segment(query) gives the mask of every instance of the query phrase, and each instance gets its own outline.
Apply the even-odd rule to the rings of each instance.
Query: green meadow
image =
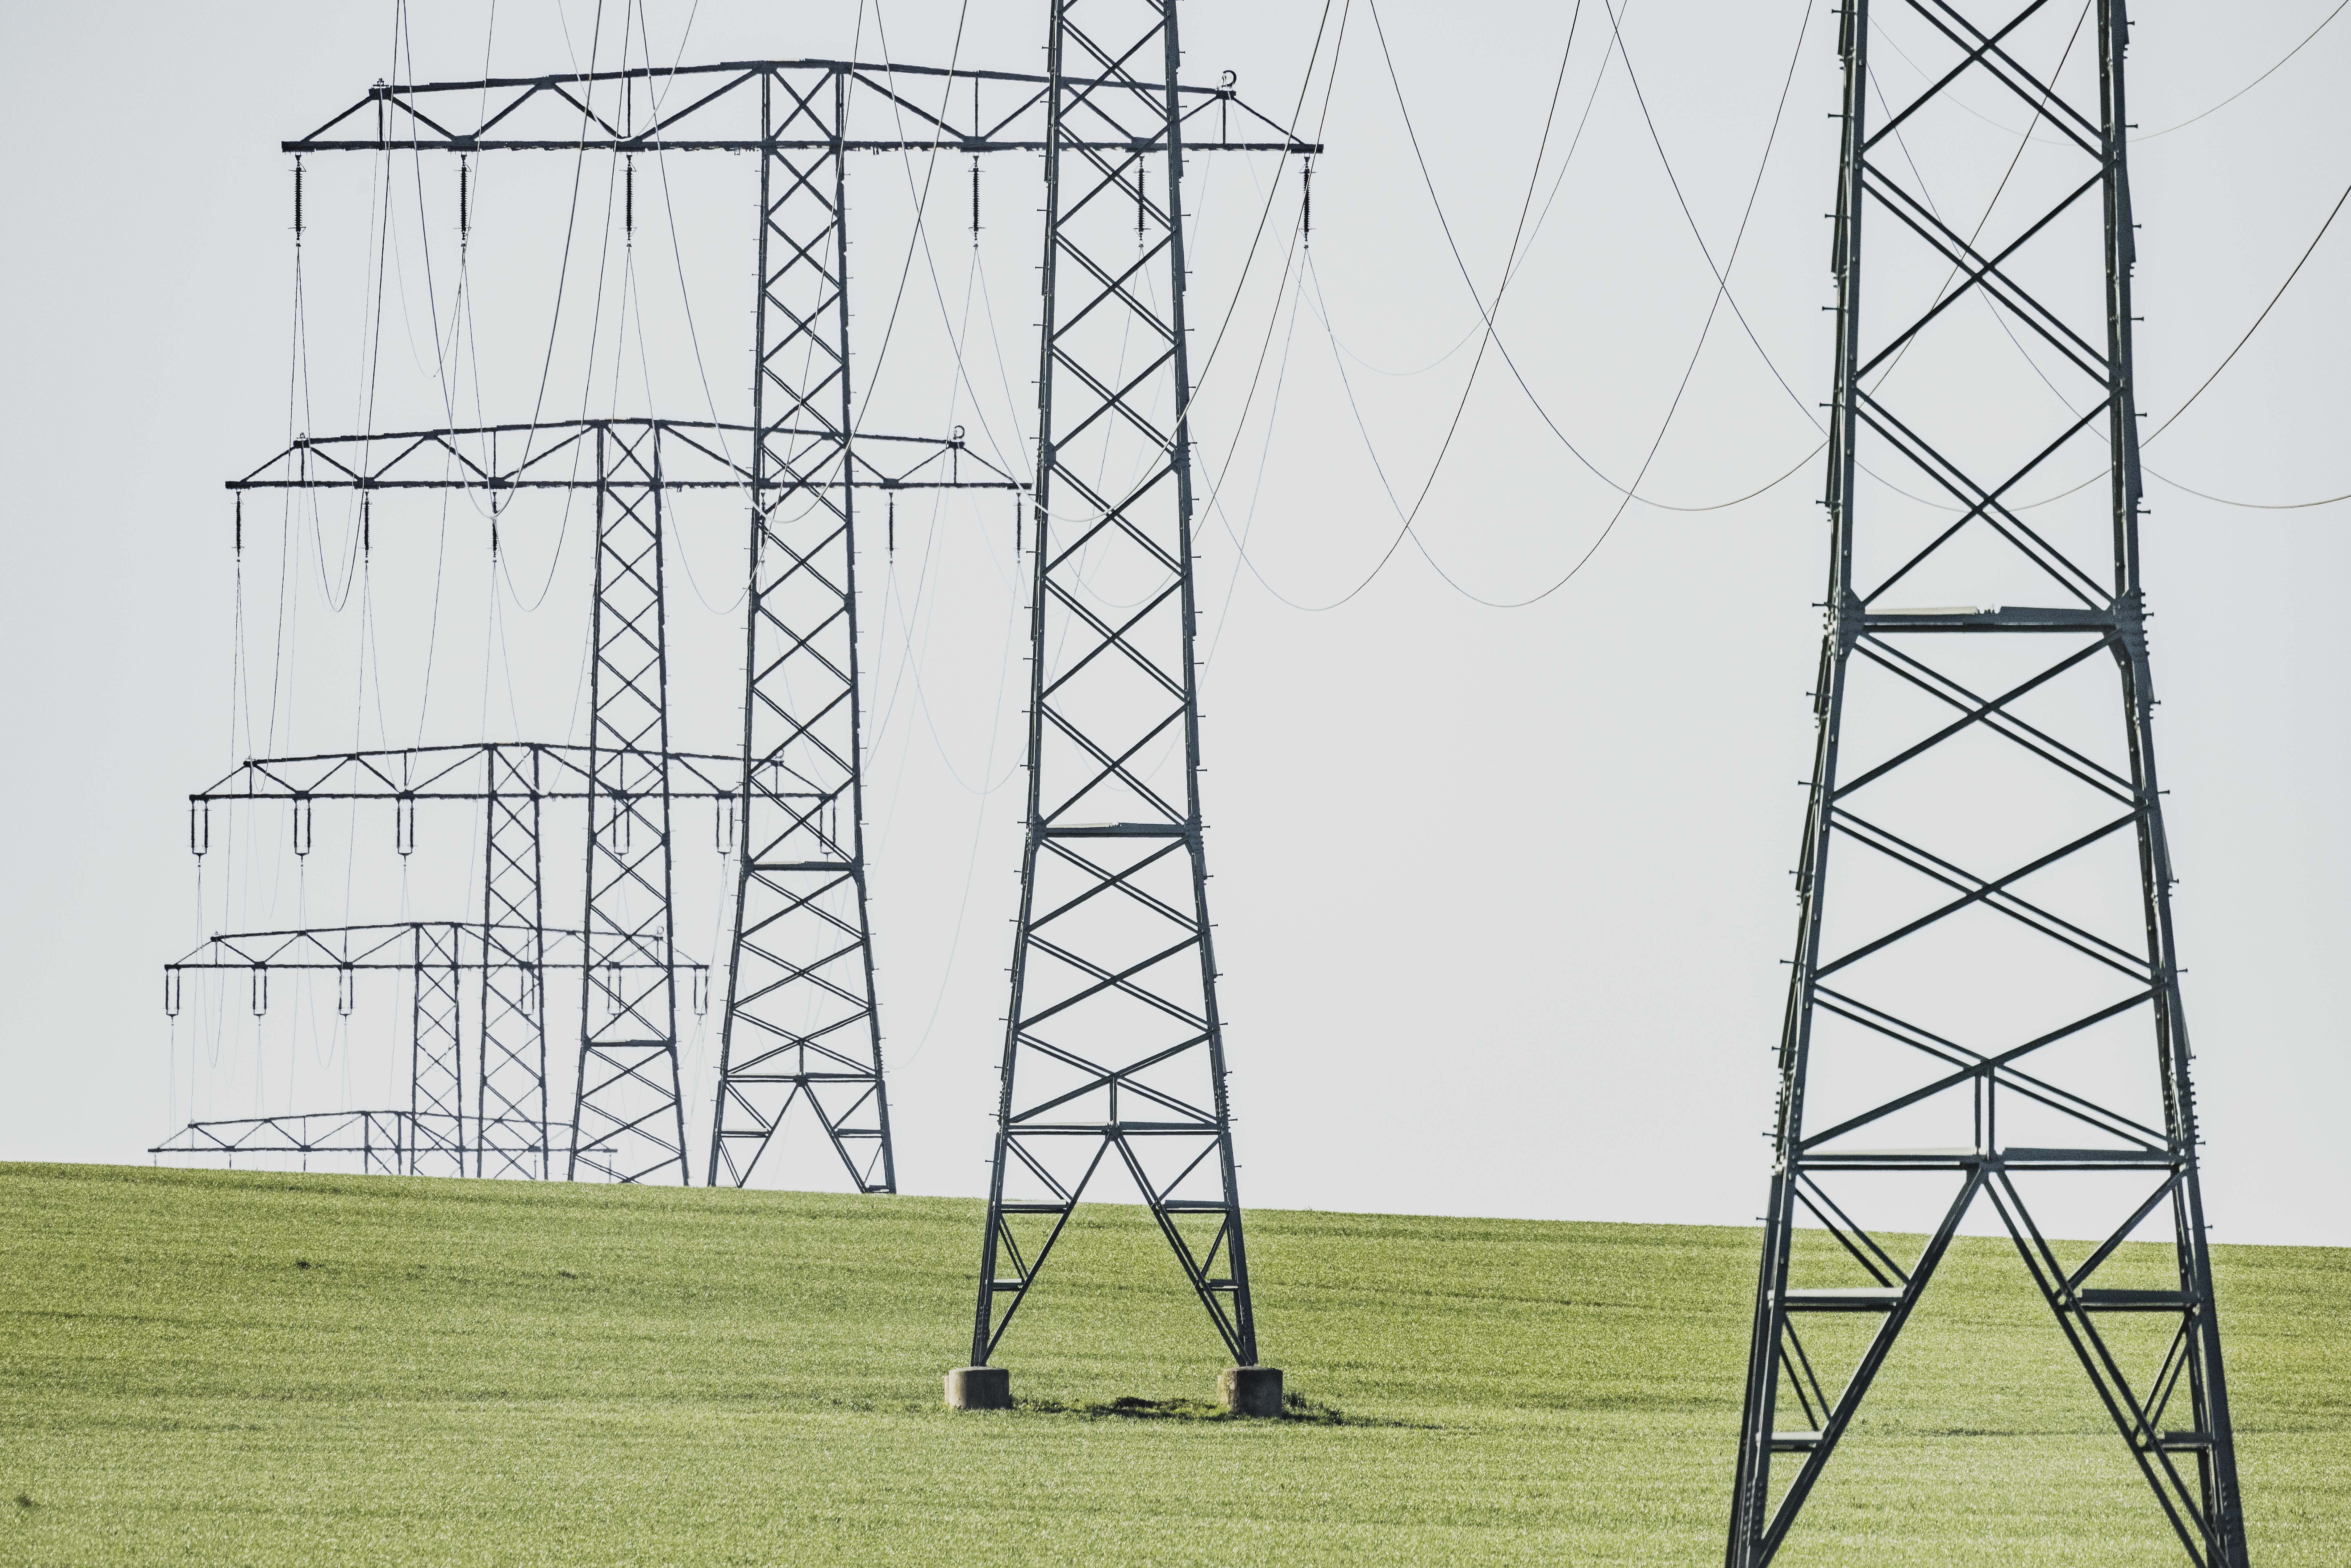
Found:
[[[1023,1408],[981,1415],[941,1408],[941,1373],[966,1358],[980,1208],[967,1201],[0,1164],[0,1563],[274,1564],[1675,1563],[1719,1563],[1757,1239],[1743,1229],[1258,1211],[1249,1240],[1264,1347],[1315,1419],[1199,1419],[1222,1356],[1155,1233],[1134,1209],[1084,1209],[1000,1353]],[[2186,1561],[2008,1244],[1969,1239],[1955,1249],[1781,1560],[1791,1564],[2155,1564]],[[2262,1568],[2351,1563],[2351,1250],[2224,1247],[2216,1253],[2254,1558]]]

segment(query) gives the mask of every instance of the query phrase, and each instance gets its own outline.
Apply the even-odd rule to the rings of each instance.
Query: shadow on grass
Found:
[[[1016,1409],[1030,1413],[1069,1415],[1089,1419],[1123,1419],[1203,1423],[1242,1422],[1265,1418],[1242,1416],[1217,1403],[1190,1398],[1154,1399],[1128,1396],[1107,1400],[1066,1401],[1042,1398],[1025,1398],[1016,1401]],[[1284,1409],[1274,1420],[1280,1423],[1332,1427],[1432,1428],[1427,1424],[1346,1414],[1334,1406],[1290,1392],[1284,1396]]]

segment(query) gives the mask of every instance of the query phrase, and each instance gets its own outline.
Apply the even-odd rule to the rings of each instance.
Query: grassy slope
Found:
[[[37,1563],[587,1563],[1527,1562],[1702,1563],[1718,1558],[1755,1240],[1744,1230],[1260,1212],[1251,1237],[1268,1352],[1297,1390],[1344,1410],[1345,1426],[1116,1419],[1060,1414],[950,1415],[938,1408],[939,1373],[963,1358],[978,1213],[970,1202],[20,1166],[0,1166],[0,1562]],[[2005,1244],[1961,1244],[1782,1560],[1793,1563],[2154,1563],[2180,1556]],[[2351,1253],[2236,1248],[2219,1258],[2256,1561],[2267,1567],[2351,1562]],[[1088,1211],[1000,1356],[1025,1398],[1204,1397],[1218,1364],[1211,1336],[1134,1210]]]

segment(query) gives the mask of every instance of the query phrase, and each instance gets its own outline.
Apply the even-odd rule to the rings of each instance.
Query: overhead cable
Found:
[[[2262,83],[2296,56],[2345,10],[2351,7],[2351,0],[2342,0],[2315,27],[2283,57],[2244,87],[2195,115],[2158,131],[2141,133],[2134,139],[2142,141],[2168,134],[2196,123],[2234,102]]]

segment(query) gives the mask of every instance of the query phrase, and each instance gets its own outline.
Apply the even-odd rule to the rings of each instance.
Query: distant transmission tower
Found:
[[[381,86],[306,138],[282,144],[287,152],[559,151],[612,153],[755,152],[759,158],[749,484],[756,497],[747,645],[741,840],[709,1179],[746,1183],[796,1105],[811,1110],[860,1191],[894,1190],[862,836],[862,701],[856,631],[854,488],[874,482],[869,435],[853,428],[849,329],[848,155],[878,152],[973,154],[1044,150],[1045,78],[1032,74],[800,58],[577,73],[485,81]],[[1217,110],[1219,148],[1288,151],[1294,142],[1227,138],[1230,110],[1280,132],[1223,87],[1182,89],[1186,117]],[[966,480],[923,476],[924,485],[1009,486],[1005,475]],[[671,89],[684,107],[664,110]]]
[[[479,944],[479,961],[454,965],[481,972],[470,1005],[448,995],[426,1008],[447,965],[423,962],[438,946],[421,936],[411,984],[418,998],[412,1053],[412,1113],[423,1114],[403,1173],[544,1179],[556,1173],[548,1130],[545,973],[550,968],[592,969],[581,948],[564,960],[561,943],[579,944],[579,931],[549,931],[544,919],[543,803],[590,800],[595,792],[590,747],[520,741],[491,743],[251,759],[191,800],[191,847],[204,854],[214,805],[277,800],[288,806],[297,855],[307,852],[317,802],[373,800],[392,805],[394,845],[404,855],[415,850],[418,803],[480,802],[485,810],[479,922],[323,928],[215,937],[197,955],[167,968],[167,998],[177,1000],[179,970],[253,967],[256,1015],[266,1008],[268,968],[338,969],[338,1007],[349,1011],[356,970],[403,967],[388,956],[380,933],[453,929]],[[265,468],[307,460],[287,476],[232,482],[236,488],[331,488],[375,477],[389,486],[444,487],[453,481],[410,478],[429,446],[402,443],[399,455],[354,470],[333,455],[360,462],[355,440],[322,437],[302,444]],[[731,757],[672,754],[667,760],[668,798],[714,800],[731,812],[739,763]],[[330,1124],[350,1112],[239,1121],[235,1153],[360,1152],[310,1146],[298,1124]],[[690,973],[698,1003],[706,989],[707,967],[671,955],[624,955],[630,972],[658,962]],[[200,1132],[187,1147],[167,1143],[155,1152],[206,1153],[214,1134]],[[333,961],[358,950],[371,955],[367,963]]]
[[[540,1021],[547,975],[586,970],[590,944],[583,931],[462,922],[415,921],[219,935],[165,969],[165,1011],[179,1014],[186,974],[214,972],[243,975],[256,1019],[269,1010],[274,976],[331,973],[339,1014],[354,1011],[358,974],[390,971],[410,977],[410,1103],[406,1108],[351,1109],[191,1122],[148,1153],[197,1156],[360,1155],[362,1173],[450,1176],[545,1174],[548,1124],[528,1103],[515,1108],[519,1087],[503,1054],[509,1037],[466,1020],[465,974],[479,972],[493,1012],[503,1006],[496,976],[505,974],[520,1008]],[[622,967],[684,967],[699,988],[707,982],[705,966],[655,954],[622,960]],[[536,956],[534,967],[517,972],[512,955],[526,949]],[[589,1151],[600,1160],[617,1152],[607,1145]],[[478,1079],[467,1071],[467,1058],[476,1053]],[[543,1071],[528,1084],[544,1094]]]
[[[1869,0],[1850,0],[1843,15],[1843,159],[1835,241],[1837,352],[1827,501],[1832,543],[1811,807],[1798,873],[1802,913],[1783,1037],[1775,1146],[1726,1563],[1758,1568],[1777,1553],[1972,1205],[1988,1199],[2187,1553],[2199,1568],[2243,1568],[2246,1549],[2198,1174],[2197,1134],[2168,896],[2172,878],[2156,775],[2138,530],[2140,475],[2131,350],[2133,231],[2126,165],[2123,0],[2095,0],[2093,36],[2070,14],[2013,1],[1989,25],[1948,0],[1916,0],[1873,23]],[[1902,23],[1897,47],[1928,85],[1873,126],[1869,43]],[[1921,181],[1989,148],[1992,154],[1974,229]],[[1961,84],[1996,95],[2001,113],[1960,100]],[[2093,1235],[2078,1245],[2053,1239],[2053,1220]],[[2030,140],[2001,127],[2022,110]]]
[[[1006,1375],[987,1365],[1098,1170],[1111,1159],[1133,1178],[1234,1362],[1252,1369],[1259,1355],[1231,1141],[1203,850],[1198,742],[1183,176],[1186,128],[1175,0],[1055,0],[1050,36],[1039,463],[1036,492],[1026,839],[994,1157],[969,1368],[951,1375],[951,1399],[981,1406],[1003,1403]],[[1277,151],[1317,151],[1287,137]]]
[[[757,152],[759,157],[750,461],[755,517],[743,702],[743,811],[734,941],[729,951],[709,1180],[747,1184],[795,1105],[810,1107],[859,1190],[895,1190],[865,880],[852,489],[874,484],[911,490],[915,479],[884,479],[867,460],[875,438],[853,428],[849,332],[849,152],[1033,152],[1044,147],[1044,78],[1022,73],[802,58],[416,85],[381,85],[286,152]],[[1280,151],[1291,143],[1223,137],[1236,99],[1229,87],[1186,87],[1187,116],[1217,110],[1217,146]],[[1004,475],[940,479],[934,469],[921,485],[1009,486]],[[934,108],[914,100],[916,85],[941,91]],[[662,109],[674,86],[685,108]]]
[[[215,800],[277,799],[292,801],[298,846],[317,800],[392,800],[408,847],[418,800],[486,802],[482,978],[477,1025],[478,1089],[444,1089],[435,1064],[467,1054],[451,1025],[445,1050],[418,1051],[420,1093],[435,1113],[414,1124],[428,1135],[453,1123],[436,1114],[444,1102],[474,1105],[462,1120],[479,1134],[444,1171],[409,1160],[413,1174],[576,1176],[583,1167],[617,1180],[684,1179],[681,1092],[674,1067],[676,964],[657,956],[670,952],[669,806],[679,799],[714,801],[722,852],[733,853],[743,775],[740,758],[668,751],[661,535],[665,507],[678,493],[739,489],[753,483],[747,458],[728,455],[751,427],[703,421],[605,419],[301,438],[229,486],[233,490],[486,491],[494,498],[525,491],[591,492],[597,511],[590,746],[510,742],[250,761],[191,803],[201,814]],[[567,1155],[553,1160],[548,1146],[543,958],[539,803],[577,799],[588,803],[586,913],[577,937],[583,1003],[581,1044]],[[866,435],[848,484],[887,491],[1019,486],[951,439]],[[814,812],[831,799],[812,783],[770,773],[768,794]],[[285,1127],[241,1128],[236,1153],[260,1153]],[[700,1013],[708,973],[688,963]],[[788,476],[758,486],[758,494],[789,489]],[[326,1152],[294,1140],[283,1152]],[[528,1126],[537,1144],[515,1146]]]

